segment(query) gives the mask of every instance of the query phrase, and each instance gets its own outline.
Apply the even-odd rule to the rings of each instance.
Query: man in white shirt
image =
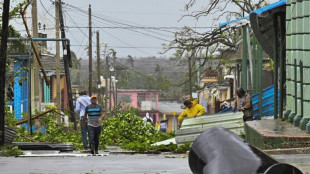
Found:
[[[153,120],[150,116],[148,112],[147,112],[145,117],[143,118],[144,124],[145,127],[147,123],[147,122],[151,123],[151,126],[153,124]]]
[[[80,95],[77,100],[76,102],[76,106],[75,110],[76,112],[80,117],[80,122],[82,138],[84,150],[88,150],[90,148],[88,148],[87,131],[87,126],[85,127],[82,126],[82,123],[85,112],[85,108],[89,105],[91,104],[90,98],[87,94],[86,90],[82,90],[80,93]]]

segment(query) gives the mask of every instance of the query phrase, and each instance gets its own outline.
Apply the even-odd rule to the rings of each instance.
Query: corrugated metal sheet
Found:
[[[243,117],[243,113],[239,112],[235,113],[231,112],[232,113],[223,114],[207,115],[201,116],[194,118],[189,118],[184,120],[181,127],[177,132],[176,137],[176,143],[179,144],[183,144],[188,142],[192,142],[203,132],[209,128],[216,127],[222,127],[227,129],[238,135],[239,135],[245,132],[244,131],[243,125],[244,125],[242,117]]]
[[[263,104],[262,105],[263,109],[261,117],[268,116],[274,116],[274,85],[272,85],[268,87],[262,90],[263,97],[262,95]],[[259,116],[259,95],[260,94],[256,93],[251,96],[253,107],[254,114],[253,117],[256,118]],[[219,112],[222,113],[230,112],[232,111],[232,107],[231,106]],[[280,97],[279,90],[278,91],[278,102],[279,100],[279,95]]]

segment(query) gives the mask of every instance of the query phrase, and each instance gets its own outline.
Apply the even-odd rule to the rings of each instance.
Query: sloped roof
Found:
[[[56,61],[56,56],[53,54],[42,54],[40,58],[41,58],[41,61],[45,70],[47,71],[51,71],[56,70],[57,66]],[[64,72],[64,63],[62,57],[60,60],[60,68],[61,72]]]

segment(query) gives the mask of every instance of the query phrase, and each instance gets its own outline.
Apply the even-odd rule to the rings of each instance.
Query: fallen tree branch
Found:
[[[67,116],[61,113],[56,111],[56,110],[52,111],[62,116]]]
[[[36,45],[32,39],[32,36],[29,30],[29,28],[27,24],[27,22],[25,18],[25,16],[26,12],[25,14],[27,8],[30,4],[30,2],[28,2],[28,3],[25,7],[20,13],[21,13],[22,18],[27,34],[28,38],[30,39],[32,48],[35,55],[37,62],[38,60],[39,65],[44,77],[45,81],[48,86],[50,86],[50,83],[48,79],[47,75],[45,71],[42,63],[39,56],[38,52],[36,48]]]
[[[41,142],[39,141],[38,141],[24,135],[25,134],[20,134],[21,137],[29,141],[34,142]]]
[[[35,115],[31,117],[33,119],[31,120],[36,119],[46,114],[55,110],[56,109],[53,109],[46,111],[42,113]],[[28,122],[28,119],[26,119],[17,123],[15,124],[18,125]]]

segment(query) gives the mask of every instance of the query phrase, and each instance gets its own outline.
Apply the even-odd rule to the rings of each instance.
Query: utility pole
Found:
[[[100,77],[101,73],[100,68],[101,67],[100,64],[101,64],[100,59],[100,46],[99,35],[99,31],[96,32],[97,48],[97,71],[98,87],[98,101],[101,105],[102,103],[102,93],[101,82],[100,84],[101,80]]]
[[[105,105],[106,110],[108,107],[108,103],[107,96],[109,96],[108,82],[109,66],[108,53],[106,54],[105,55],[106,64],[105,69],[105,98],[106,96]]]
[[[61,98],[60,81],[60,45],[59,41],[56,41],[56,66],[57,64],[56,73],[56,86],[57,90],[56,97],[57,108],[58,112],[61,112]],[[56,0],[55,5],[55,20],[56,18],[55,25],[56,32],[55,34],[57,39],[60,38],[59,35],[59,9],[60,3],[59,5],[59,0]],[[61,123],[61,115],[58,115],[57,122],[57,123]]]
[[[63,48],[63,56],[65,72],[67,89],[69,105],[71,120],[74,124],[74,129],[77,130],[77,126],[74,109],[73,107],[72,90],[71,85],[70,72],[69,68],[73,67],[72,66],[71,52],[70,47],[70,43],[66,41],[64,41],[62,42]],[[59,0],[59,12],[60,22],[61,38],[66,38],[66,37],[64,29],[64,25],[62,9],[62,4],[61,0]]]
[[[0,56],[0,146],[4,146],[4,138],[5,130],[4,126],[5,122],[4,120],[5,116],[5,88],[6,70],[7,50],[8,33],[9,17],[10,4],[10,0],[4,0],[3,4],[2,21],[2,30],[1,37]]]
[[[32,72],[33,77],[32,80],[33,78],[32,84],[33,82],[32,89],[32,94],[34,94],[34,105],[32,105],[36,108],[31,111],[40,110],[40,78],[39,73],[40,67],[38,62],[37,59],[33,59],[33,64],[32,68],[33,74]],[[32,30],[33,34],[31,35],[35,38],[38,38],[38,28],[37,9],[37,0],[33,0],[32,7]],[[35,41],[34,45],[36,49],[40,52],[40,48],[38,48],[38,45]],[[35,54],[34,52],[33,55]]]
[[[89,5],[89,10],[88,8],[89,12],[89,94],[91,97],[92,93],[92,29],[91,14],[91,5]]]
[[[114,52],[113,56],[114,60],[114,66],[113,64],[114,68],[114,80],[113,84],[114,83],[113,87],[114,95],[113,93],[114,101],[114,106],[118,105],[117,104],[117,90],[116,86],[117,88],[116,84],[117,86],[116,71],[116,55]]]
[[[192,83],[191,80],[192,82],[191,74],[192,76],[191,65],[191,60],[193,56],[193,52],[194,52],[192,49],[192,53],[190,57],[188,57],[188,61],[189,75],[189,86],[190,100],[192,100]]]

